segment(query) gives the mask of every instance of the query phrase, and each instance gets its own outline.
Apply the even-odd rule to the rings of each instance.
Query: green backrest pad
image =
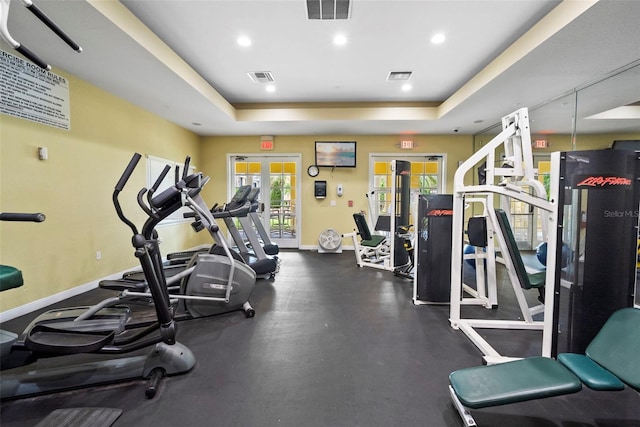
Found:
[[[572,353],[563,353],[558,355],[557,360],[566,367],[580,379],[585,385],[594,390],[598,390],[602,391],[607,390],[612,391],[624,389],[624,383],[613,374],[585,355]]]
[[[383,236],[371,234],[367,223],[365,217],[362,213],[354,213],[353,216],[355,222],[358,229],[358,233],[361,238],[360,246],[372,247],[376,247],[385,241],[387,239]]]
[[[23,279],[21,271],[14,267],[4,265],[0,265],[0,291],[4,291],[10,289],[19,287],[23,285]]]
[[[370,240],[372,236],[365,218],[363,214],[359,213],[354,213],[353,216],[355,222],[358,230],[358,234],[360,235],[362,240]]]
[[[510,225],[505,211],[501,209],[496,209],[495,211],[499,226],[502,231],[510,258],[515,268],[517,276],[523,289],[539,288],[544,287],[544,280],[546,273],[537,273],[533,275],[529,275],[527,272],[519,251]]]
[[[581,381],[567,369],[555,360],[543,357],[533,357],[495,365],[481,366],[464,369],[451,373],[449,377],[450,383],[460,401],[464,406],[474,409],[518,402],[566,394],[580,391],[582,387]]]
[[[614,374],[625,383],[640,392],[640,309],[626,308],[617,311],[612,315],[586,349],[587,356]]]

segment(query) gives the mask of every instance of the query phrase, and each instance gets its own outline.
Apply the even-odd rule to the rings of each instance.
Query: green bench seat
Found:
[[[566,368],[552,359],[543,357],[534,357],[495,365],[474,367],[453,372],[449,377],[450,383],[456,394],[464,406],[474,409],[566,394],[580,391],[582,387],[579,379]]]
[[[457,408],[459,403],[471,409],[476,409],[572,393],[581,390],[581,382],[596,390],[622,390],[626,385],[640,392],[640,309],[625,308],[617,311],[612,315],[586,349],[585,355],[569,354],[560,354],[557,360],[541,357],[528,358],[495,365],[466,368],[451,373],[449,377],[452,396]]]
[[[371,235],[371,239],[365,240],[361,240],[360,244],[363,246],[372,247],[376,247],[381,244],[386,240],[385,236],[375,235]]]
[[[19,287],[23,285],[23,278],[22,274],[20,270],[14,267],[4,265],[0,265],[0,291],[4,291],[10,289]]]

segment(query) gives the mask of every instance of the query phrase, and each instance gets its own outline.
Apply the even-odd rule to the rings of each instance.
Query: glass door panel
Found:
[[[379,215],[388,214],[393,198],[390,193],[392,185],[393,174],[391,170],[391,160],[403,160],[411,162],[411,177],[410,182],[411,202],[413,203],[415,193],[424,194],[440,194],[444,192],[445,184],[444,155],[438,154],[407,154],[403,153],[398,155],[372,154],[370,158],[370,185],[371,191],[369,195],[370,214],[369,221],[374,225]],[[414,212],[412,207],[409,212]]]
[[[299,206],[297,184],[299,180],[300,166],[301,160],[299,155],[289,156],[257,156],[230,156],[233,174],[231,181],[235,187],[229,190],[235,192],[240,185],[249,185],[260,188],[259,202],[259,212],[264,228],[268,232],[272,242],[282,248],[299,248]]]

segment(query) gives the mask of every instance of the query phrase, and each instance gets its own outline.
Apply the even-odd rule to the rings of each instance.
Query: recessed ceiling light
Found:
[[[403,92],[404,91],[410,91],[412,88],[413,87],[409,84],[403,84],[401,88]]]
[[[265,89],[268,92],[275,92],[276,89],[275,86],[270,84],[271,85],[267,85]]]
[[[347,43],[347,39],[345,35],[339,34],[340,35],[336,35],[333,40],[334,44],[339,45],[339,46],[344,45]]]
[[[442,33],[437,33],[430,39],[431,43],[436,44],[440,44],[444,42],[446,38],[444,34]]]
[[[242,36],[237,39],[237,43],[241,46],[246,47],[250,46],[252,43],[252,42],[250,38],[245,36]]]

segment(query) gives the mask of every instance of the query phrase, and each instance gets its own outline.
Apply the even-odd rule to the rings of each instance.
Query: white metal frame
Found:
[[[475,254],[463,255],[463,260],[474,260],[475,264],[476,280],[476,289],[466,284],[462,283],[463,292],[460,300],[460,304],[465,305],[481,305],[489,309],[497,306],[498,302],[497,298],[496,277],[496,247],[494,237],[496,222],[492,220],[487,207],[488,202],[493,203],[492,196],[487,197],[469,197],[465,198],[465,205],[471,205],[476,202],[482,206],[482,217],[486,218],[487,236],[487,244],[485,251],[475,247]]]
[[[343,234],[343,238],[351,238],[353,243],[355,257],[358,267],[369,267],[389,271],[393,271],[393,259],[389,244],[386,240],[376,247],[370,247],[362,246],[357,236],[358,235],[357,231]]]
[[[452,252],[450,322],[452,328],[462,330],[473,343],[482,351],[488,363],[496,363],[510,359],[500,355],[474,328],[515,329],[529,329],[542,330],[542,356],[550,357],[551,353],[555,272],[558,207],[556,199],[547,200],[544,186],[536,180],[532,154],[528,112],[526,107],[502,118],[502,131],[461,165],[455,173],[454,180]],[[468,290],[462,283],[463,241],[463,230],[466,201],[483,203],[483,209],[487,217],[488,241],[494,244],[493,235],[497,237],[511,282],[523,315],[523,320],[491,320],[461,317],[461,306],[465,304],[482,304],[489,308],[498,303],[494,271],[489,270],[487,286],[471,298],[461,298],[462,292]],[[495,217],[494,204],[494,195],[501,197],[501,206],[508,206],[508,198],[515,198],[538,208],[542,214],[543,231],[548,237],[546,268],[545,306],[531,309],[526,303],[510,257],[505,255],[506,247]],[[479,185],[466,185],[464,181],[466,174],[483,161],[487,161],[486,183]],[[551,194],[558,194],[559,184],[557,174],[559,158],[555,155],[552,159]],[[495,255],[493,250],[488,249],[483,256],[487,261],[487,269],[495,268]],[[538,312],[544,313],[544,321],[536,321],[531,317]],[[534,188],[534,195],[521,190],[522,185]],[[497,157],[499,148],[504,149],[504,158]],[[500,167],[495,167],[497,160],[509,163]],[[476,262],[476,268],[482,269],[482,262]]]

